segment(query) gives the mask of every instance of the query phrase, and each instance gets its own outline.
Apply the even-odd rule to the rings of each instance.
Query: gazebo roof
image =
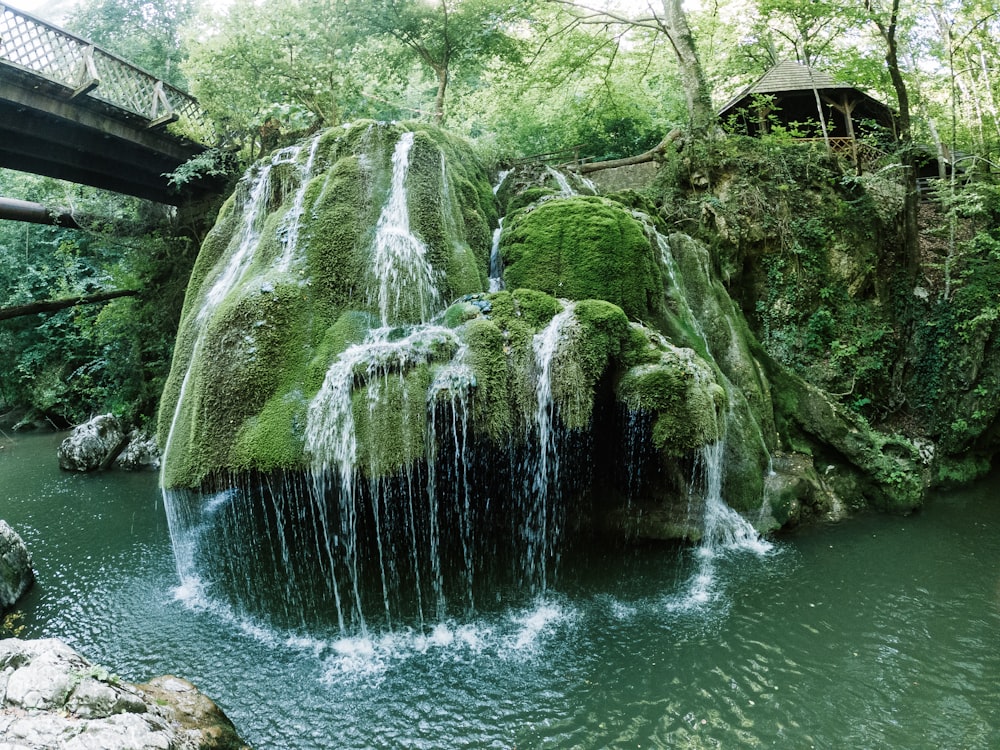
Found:
[[[745,104],[753,94],[795,93],[816,90],[828,92],[839,90],[854,92],[873,106],[889,112],[888,107],[856,87],[846,83],[839,82],[827,73],[793,61],[786,60],[776,64],[754,83],[748,86],[718,111],[721,117]]]

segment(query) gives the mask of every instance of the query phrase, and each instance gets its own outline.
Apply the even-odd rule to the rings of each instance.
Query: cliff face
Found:
[[[890,435],[901,434],[916,442],[929,482],[966,481],[987,470],[997,447],[1000,394],[997,367],[998,326],[996,286],[1000,279],[1000,203],[995,185],[976,178],[954,188],[945,182],[923,193],[920,211],[920,266],[916,279],[908,277],[899,263],[902,196],[894,165],[858,176],[847,164],[828,158],[819,148],[777,139],[730,138],[704,157],[698,167],[678,157],[661,168],[655,192],[665,216],[711,247],[720,276],[767,355],[824,392],[862,422]],[[783,438],[787,446],[827,459],[823,443],[801,442],[796,430]]]

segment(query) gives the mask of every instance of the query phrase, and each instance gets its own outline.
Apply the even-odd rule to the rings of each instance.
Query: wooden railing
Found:
[[[796,142],[802,142],[826,144],[831,154],[847,159],[858,166],[863,171],[871,170],[877,162],[887,156],[885,152],[863,141],[847,137],[830,137],[826,138],[796,138]]]
[[[148,127],[155,128],[180,120],[188,133],[206,134],[211,131],[206,116],[195,98],[120,58],[76,36],[0,2],[0,62],[41,77],[64,88],[69,99],[87,96],[145,119]]]

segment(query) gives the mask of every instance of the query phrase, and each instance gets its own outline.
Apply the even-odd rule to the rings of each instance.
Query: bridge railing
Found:
[[[187,132],[203,136],[197,140],[207,140],[211,130],[205,114],[195,98],[85,40],[8,5],[0,3],[0,60],[53,82],[64,88],[70,98],[88,96],[145,119],[148,127],[158,127],[181,120]]]

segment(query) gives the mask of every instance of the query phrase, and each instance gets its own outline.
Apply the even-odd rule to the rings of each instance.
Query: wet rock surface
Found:
[[[159,677],[145,685],[135,685],[122,681],[102,667],[93,664],[58,639],[24,640],[13,638],[0,641],[0,750],[36,750],[60,748],[79,750],[231,750],[246,748],[232,724],[218,707],[189,682],[175,677]]]
[[[119,420],[112,414],[103,414],[95,417],[83,424],[76,427],[60,445],[57,452],[60,468],[69,471],[87,472],[100,468],[108,461],[114,459],[114,451],[120,451],[124,444],[126,437]]]
[[[6,521],[0,520],[0,613],[11,607],[30,586],[34,579],[31,556],[21,537]]]

